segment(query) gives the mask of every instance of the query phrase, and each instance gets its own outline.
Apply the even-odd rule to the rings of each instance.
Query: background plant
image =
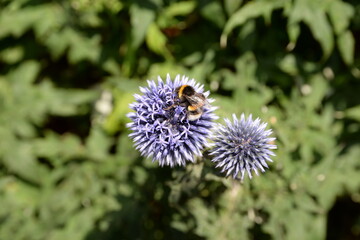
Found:
[[[354,239],[359,237],[360,195],[359,99],[360,83],[359,55],[360,3],[355,0],[242,0],[175,1],[169,0],[121,1],[117,0],[73,0],[67,1],[1,0],[0,8],[0,239],[261,239]],[[207,156],[197,164],[175,169],[161,168],[140,156],[133,147],[126,128],[128,104],[134,101],[133,94],[139,93],[138,86],[145,86],[145,79],[155,79],[157,75],[164,77],[169,72],[171,76],[184,74],[204,84],[219,107],[217,114],[222,117],[251,113],[271,125],[277,140],[277,156],[267,172],[242,183],[225,178],[216,172]]]

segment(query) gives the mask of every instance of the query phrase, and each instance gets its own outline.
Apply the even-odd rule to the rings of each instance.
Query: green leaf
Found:
[[[124,127],[125,123],[129,120],[126,116],[126,114],[130,111],[129,106],[129,104],[133,102],[134,98],[132,93],[119,90],[118,90],[113,91],[113,92],[115,100],[113,110],[106,118],[103,125],[105,130],[109,133],[112,134],[120,130]],[[133,91],[134,93],[137,89]]]
[[[39,189],[34,186],[30,184],[20,180],[13,177],[14,178],[11,178],[7,179],[6,183],[0,185],[2,190],[3,192],[4,190],[6,200],[11,202],[11,204],[15,205],[19,208],[28,207],[33,207],[39,203],[40,202],[40,198]]]
[[[131,47],[134,49],[138,48],[143,42],[148,31],[149,26],[152,24],[155,18],[155,9],[152,5],[148,6],[141,6],[140,3],[138,4],[132,4],[130,8],[131,31]]]
[[[31,7],[21,8],[7,9],[7,11],[2,11],[0,18],[0,26],[2,26],[0,29],[0,37],[9,34],[16,36],[20,36],[26,31],[31,28],[34,28],[36,33],[39,37],[42,36],[50,30],[59,26],[59,24],[62,24],[64,20],[64,16],[62,13],[62,8],[60,8],[54,4],[44,4]],[[46,18],[46,21],[42,20]]]
[[[70,158],[75,158],[81,156],[84,152],[83,146],[80,141],[80,139],[76,136],[71,134],[67,134],[62,136],[51,132],[46,132],[44,137],[35,139],[32,142],[32,146],[34,153],[36,156],[49,159],[50,163],[57,167],[65,162]]]
[[[50,53],[55,59],[60,57],[64,53],[67,48],[71,48],[68,52],[69,61],[72,63],[81,62],[79,61],[86,60],[95,62],[99,59],[101,50],[100,45],[100,35],[94,35],[90,37],[85,36],[82,32],[69,27],[64,28],[51,34],[44,40],[47,46],[51,49]]]
[[[295,47],[297,40],[300,34],[300,27],[298,23],[292,23],[291,25],[290,20],[287,25],[287,31],[289,36],[290,42],[290,43],[294,44],[292,46],[293,49]]]
[[[288,8],[285,14],[288,15],[288,32],[291,43],[295,43],[298,37],[299,33],[299,26],[296,26],[302,21],[308,26],[311,32],[314,37],[319,43],[323,51],[323,59],[327,59],[333,50],[334,44],[332,28],[326,13],[328,2],[324,3],[320,1],[306,0],[296,0],[292,8]]]
[[[171,55],[166,46],[167,40],[166,36],[162,33],[158,26],[154,23],[151,23],[149,27],[148,31],[146,35],[146,42],[148,47],[154,52],[167,58],[171,58]]]
[[[353,7],[348,3],[343,1],[335,0],[336,1],[331,1],[330,4],[328,13],[332,23],[334,27],[334,32],[338,35],[345,31],[348,27],[355,12]]]
[[[221,36],[221,45],[224,46],[226,45],[227,37],[234,28],[242,25],[247,21],[252,18],[263,16],[264,17],[268,16],[273,10],[282,6],[282,1],[250,1],[245,5],[233,14],[228,21],[225,26],[223,32]]]
[[[244,0],[224,0],[224,6],[227,14],[230,16],[239,8],[243,1]]]
[[[127,134],[122,134],[118,141],[117,148],[117,158],[120,162],[122,166],[127,166],[131,164],[139,155],[137,151],[133,148],[133,144],[134,144],[128,136],[127,137],[128,132],[125,133]]]
[[[163,14],[167,17],[171,18],[177,16],[184,16],[189,14],[194,11],[195,8],[197,3],[195,2],[197,1],[184,1],[182,2],[175,2],[168,7],[163,10]]]
[[[296,192],[293,196],[294,204],[295,202],[299,209],[300,208],[308,212],[314,212],[321,211],[321,209],[313,198],[311,198],[308,194],[303,192],[299,193]]]
[[[317,76],[313,76],[308,87],[309,87],[310,91],[304,98],[304,102],[307,108],[313,110],[318,108],[322,106],[322,101],[324,97],[329,90],[328,86],[328,82],[324,79],[324,77],[320,75],[315,75]]]
[[[355,47],[355,41],[354,37],[350,31],[349,30],[340,34],[337,39],[337,45],[340,52],[342,58],[344,62],[348,65],[352,65],[354,61]]]
[[[81,32],[75,30],[70,28],[66,28],[64,34],[65,34],[65,38],[70,42],[69,61],[72,63],[80,62],[82,60],[86,60],[90,61],[95,62],[99,59],[100,53],[100,40],[101,40],[99,35],[94,35],[93,37],[89,38],[82,35]]]
[[[35,81],[40,69],[40,66],[38,62],[34,61],[27,61],[22,63],[19,67],[13,70],[8,76],[11,83],[18,86],[18,91],[20,90],[19,88],[26,90],[29,84],[33,83]]]
[[[299,70],[298,72],[296,57],[292,54],[288,54],[279,62],[279,66],[281,70],[292,76],[294,76],[298,75]]]
[[[223,14],[222,7],[221,3],[217,1],[211,1],[201,8],[201,13],[204,17],[212,22],[222,29],[226,21],[225,19],[225,15]]]
[[[344,111],[346,117],[349,118],[356,120],[360,122],[360,106],[357,106],[350,108]]]
[[[21,142],[15,143],[17,142],[9,142],[10,148],[8,148],[4,155],[3,159],[3,163],[8,170],[12,173],[32,183],[38,184],[40,185],[48,179],[46,168],[38,163],[33,151],[32,147],[30,143]]]
[[[93,159],[101,161],[106,159],[107,155],[111,142],[110,140],[104,132],[98,127],[93,127],[91,130],[90,134],[86,142],[86,146],[89,156]]]
[[[65,116],[70,116],[75,114],[79,114],[80,109],[84,109],[84,105],[95,100],[98,95],[98,93],[94,91],[84,90],[64,90],[60,89],[56,90],[49,86],[44,86],[44,90],[46,90],[44,94],[48,94],[49,101],[46,106],[49,107],[49,112],[56,115]],[[61,101],[58,100],[61,99]]]
[[[8,64],[13,64],[21,60],[24,56],[24,50],[22,47],[18,46],[16,47],[10,48],[4,49],[4,50],[0,52],[0,60],[5,62]]]
[[[16,36],[14,37],[19,37],[37,21],[41,15],[39,16],[37,12],[32,9],[28,8],[28,9],[13,10],[7,9],[7,11],[1,11],[0,20],[0,38],[10,34]]]
[[[321,47],[322,47],[323,53],[323,59],[327,59],[330,55],[334,47],[334,39],[333,35],[332,28],[329,22],[326,14],[324,10],[318,9],[313,9],[307,8],[305,13],[304,14],[304,20],[307,25],[310,29],[315,39],[319,42]]]
[[[165,78],[168,73],[169,75],[173,77],[180,73],[182,73],[186,74],[188,70],[183,66],[179,64],[169,61],[167,61],[163,63],[155,63],[151,65],[149,71],[148,76],[149,74],[150,79],[156,79],[158,75],[159,76],[163,77],[163,79]]]
[[[52,34],[47,38],[43,41],[50,50],[50,53],[53,58],[58,59],[63,53],[64,55],[65,50],[69,47],[71,43],[71,39],[67,33],[66,27],[64,30],[59,30],[59,31]]]
[[[66,20],[66,13],[65,13],[63,8],[59,8],[56,4],[44,4],[40,6],[42,7],[38,7],[37,11],[36,11],[39,16],[41,16],[36,22],[33,27],[37,36],[42,39],[47,38],[49,34],[53,32],[57,32],[58,28],[59,30],[59,25],[64,24]],[[43,19],[47,19],[44,22]]]

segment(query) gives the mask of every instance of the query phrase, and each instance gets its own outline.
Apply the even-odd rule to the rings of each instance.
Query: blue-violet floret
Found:
[[[141,95],[134,94],[136,102],[130,104],[130,108],[135,110],[127,115],[132,121],[126,125],[133,131],[128,135],[133,139],[135,147],[140,151],[142,156],[152,158],[153,162],[158,162],[160,166],[185,166],[187,162],[194,162],[197,156],[202,156],[202,150],[209,145],[206,144],[217,116],[213,113],[216,107],[209,105],[203,108],[204,111],[200,118],[194,121],[188,120],[185,106],[176,105],[176,89],[182,85],[186,84],[192,86],[196,92],[203,93],[209,103],[215,101],[209,98],[209,91],[204,92],[203,85],[196,83],[194,79],[189,79],[184,76],[177,75],[173,82],[168,74],[165,83],[159,76],[157,82],[148,80],[148,87],[140,87]]]

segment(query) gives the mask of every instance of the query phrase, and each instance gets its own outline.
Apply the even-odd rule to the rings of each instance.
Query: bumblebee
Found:
[[[177,100],[176,98],[176,103],[169,107],[164,110],[167,110],[179,105],[185,107],[187,112],[187,117],[189,121],[194,121],[198,119],[202,116],[204,110],[203,109],[204,106],[208,105],[208,102],[204,94],[196,92],[194,88],[189,85],[183,85],[175,89]]]

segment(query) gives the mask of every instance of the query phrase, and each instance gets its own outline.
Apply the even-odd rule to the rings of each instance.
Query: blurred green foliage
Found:
[[[24,240],[107,239],[360,239],[360,97],[360,2],[356,0],[202,0],[198,1],[150,0],[125,1],[115,0],[72,0],[68,1],[2,0],[0,6],[0,239]],[[132,146],[125,124],[128,120],[125,116],[139,86],[146,85],[145,79],[155,79],[157,75],[164,77],[166,73],[183,74],[196,79],[211,90],[219,116],[228,117],[233,113],[250,113],[268,122],[275,132],[278,148],[274,162],[266,173],[241,183],[225,178],[214,170],[208,157],[183,169],[160,168],[149,160],[141,158]]]

